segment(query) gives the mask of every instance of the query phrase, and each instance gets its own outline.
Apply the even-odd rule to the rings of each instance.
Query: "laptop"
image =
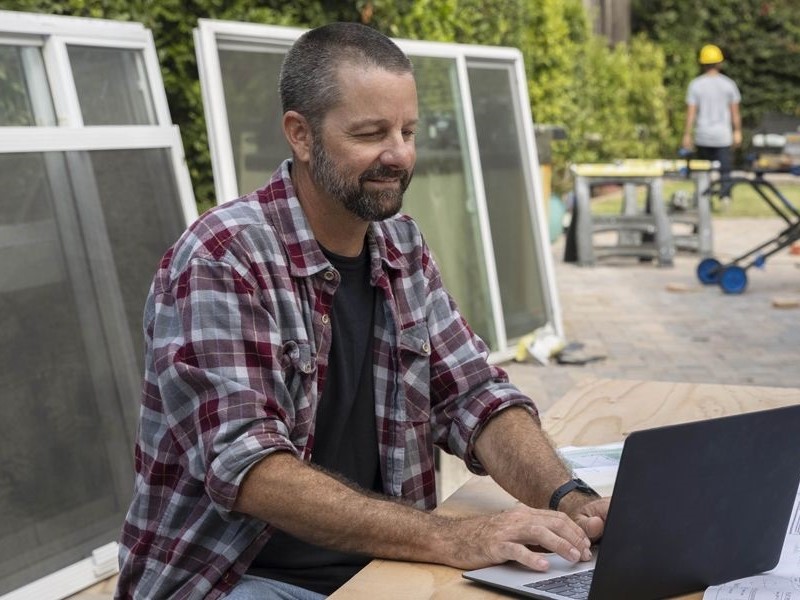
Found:
[[[779,559],[800,482],[800,405],[792,406],[634,432],[625,440],[604,534],[592,561],[573,564],[555,555],[549,557],[551,566],[547,573],[538,573],[513,563],[465,572],[464,578],[532,598],[559,600],[581,598],[590,600],[655,599],[697,591],[774,568]],[[567,580],[585,578],[584,586]]]

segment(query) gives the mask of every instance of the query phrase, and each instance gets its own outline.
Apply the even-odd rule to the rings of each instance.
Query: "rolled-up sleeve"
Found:
[[[194,259],[168,290],[157,295],[153,329],[157,334],[153,341],[155,371],[172,439],[182,450],[192,477],[203,482],[209,497],[224,517],[231,511],[241,482],[249,468],[269,454],[278,450],[298,453],[289,436],[296,422],[296,407],[287,390],[281,365],[282,341],[274,319],[257,294],[248,274],[220,261]]]
[[[468,468],[476,474],[486,474],[474,453],[475,443],[485,424],[500,411],[513,406],[522,406],[534,415],[538,414],[534,402],[509,382],[505,371],[488,363],[489,350],[486,345],[471,329],[461,315],[454,301],[443,287],[437,267],[432,259],[427,262],[426,277],[429,282],[427,318],[431,344],[431,414],[434,442],[445,450],[463,459]]]

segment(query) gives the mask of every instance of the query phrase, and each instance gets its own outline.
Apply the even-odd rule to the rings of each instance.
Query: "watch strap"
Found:
[[[598,493],[582,480],[578,478],[573,478],[556,489],[550,498],[549,505],[550,510],[557,510],[560,502],[564,496],[575,490],[592,497],[600,497]]]

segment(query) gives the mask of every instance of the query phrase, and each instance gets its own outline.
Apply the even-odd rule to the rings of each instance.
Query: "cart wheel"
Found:
[[[722,265],[717,259],[711,258],[704,258],[698,265],[696,271],[698,277],[701,282],[706,285],[715,284],[719,282],[719,279]]]
[[[731,265],[722,269],[719,275],[719,284],[724,292],[730,294],[739,294],[743,292],[747,285],[747,277],[745,269],[736,265]]]

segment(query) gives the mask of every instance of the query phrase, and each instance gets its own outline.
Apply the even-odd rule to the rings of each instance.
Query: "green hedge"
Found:
[[[328,20],[327,15],[352,19],[359,15],[352,8],[344,14],[336,10],[326,10],[324,2],[255,2],[243,0],[0,0],[0,9],[141,22],[152,31],[161,67],[162,76],[173,122],[179,125],[195,196],[201,210],[214,205],[214,185],[192,32],[199,18],[206,18],[297,26],[321,24]]]
[[[611,50],[604,39],[591,34],[588,16],[581,0],[461,0],[418,0],[403,2],[395,0],[376,0],[371,3],[371,24],[395,37],[519,47],[524,57],[534,122],[562,125],[567,129],[567,139],[553,145],[554,189],[562,191],[571,185],[566,168],[570,162],[600,161],[628,157],[658,157],[670,146],[670,134],[666,110],[666,90],[662,83],[665,61],[662,51],[642,36]]]
[[[745,133],[744,147],[746,151],[750,136],[765,114],[773,112],[800,117],[800,6],[796,0],[718,0],[711,2],[700,0],[633,0],[633,20],[635,28],[661,45],[667,58],[664,77],[668,92],[667,109],[674,134],[680,135],[685,117],[685,90],[690,80],[699,73],[697,59],[698,51],[704,44],[713,43],[721,48],[726,58],[723,70],[737,82],[742,94],[742,114]]]
[[[567,164],[627,157],[672,156],[677,151],[685,113],[684,98],[687,82],[697,73],[696,54],[702,43],[714,42],[721,46],[729,60],[725,68],[742,89],[744,126],[752,130],[766,112],[800,115],[800,13],[794,0],[633,0],[633,21],[638,34],[630,43],[612,48],[591,33],[582,0],[296,0],[292,2],[231,0],[2,0],[1,9],[138,21],[153,31],[173,120],[180,126],[196,197],[203,207],[213,203],[213,182],[192,35],[198,17],[310,27],[334,20],[360,21],[396,37],[520,47],[525,59],[532,113],[536,122],[564,125],[569,138],[554,145],[555,188],[568,187]]]

